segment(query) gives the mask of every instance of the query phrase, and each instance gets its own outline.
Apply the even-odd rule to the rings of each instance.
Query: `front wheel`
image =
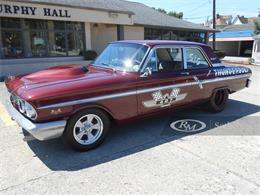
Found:
[[[206,105],[208,110],[212,112],[216,112],[215,113],[223,111],[224,109],[229,96],[229,93],[227,89],[220,89],[215,91],[214,91],[210,99]]]
[[[63,139],[65,142],[67,144],[74,149],[81,151],[85,151],[96,148],[98,146],[103,142],[109,130],[110,126],[110,121],[108,115],[104,112],[100,110],[96,109],[88,109],[77,113],[69,119],[68,123],[66,127],[63,135]]]

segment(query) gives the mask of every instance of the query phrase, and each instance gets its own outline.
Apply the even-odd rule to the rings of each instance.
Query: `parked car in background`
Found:
[[[226,66],[221,63],[208,45],[197,43],[173,41],[120,41],[111,43],[106,48],[97,58],[94,63],[86,67],[79,65],[65,65],[51,68],[31,74],[18,76],[10,78],[5,81],[10,95],[10,101],[8,101],[8,110],[14,120],[24,129],[38,140],[46,140],[62,136],[66,143],[78,150],[85,151],[96,147],[103,142],[113,121],[120,122],[160,114],[167,111],[173,111],[204,103],[212,112],[221,112],[224,108],[230,94],[249,86],[250,82],[251,70],[245,67]]]

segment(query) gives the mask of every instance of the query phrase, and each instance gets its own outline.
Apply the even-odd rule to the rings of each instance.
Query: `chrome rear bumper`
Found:
[[[21,127],[37,139],[42,141],[57,138],[62,136],[64,129],[66,125],[66,121],[64,120],[51,122],[41,123],[35,123],[31,121],[25,117],[18,111],[15,109],[10,100],[10,98],[7,102],[6,100],[7,103],[6,107],[13,120],[15,120],[18,124]]]

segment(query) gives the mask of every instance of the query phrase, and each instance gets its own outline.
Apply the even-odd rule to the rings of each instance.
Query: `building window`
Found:
[[[68,55],[71,56],[77,56],[82,55],[82,51],[84,47],[84,43],[83,34],[81,34],[74,32],[70,32],[67,34],[68,48]]]
[[[66,49],[66,45],[65,32],[49,32],[49,56],[66,56],[67,54]]]
[[[47,36],[46,32],[31,31],[30,34],[30,46],[31,52],[30,50],[30,55],[27,55],[27,57],[46,57],[48,56],[47,47]]]
[[[84,31],[84,27],[83,23],[75,22],[53,21],[38,20],[26,19],[20,19],[0,18],[1,31],[0,36],[0,58],[22,58],[43,57],[76,56],[81,56],[85,47]]]
[[[2,49],[3,57],[6,58],[20,58],[24,56],[24,53],[21,40],[22,40],[22,33],[18,31],[2,31]]]
[[[1,28],[16,29],[21,27],[21,21],[20,19],[6,18],[1,18]]]
[[[174,40],[191,41],[205,43],[206,43],[206,34],[203,32],[194,32],[182,31],[178,31],[163,29],[159,29],[145,28],[145,34],[144,36],[146,40]]]

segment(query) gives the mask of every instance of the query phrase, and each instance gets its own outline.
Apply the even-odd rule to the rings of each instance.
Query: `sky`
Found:
[[[175,11],[184,13],[184,19],[196,23],[201,23],[206,22],[207,18],[212,19],[212,4],[213,0],[131,0],[129,1],[139,2],[143,3],[151,7],[162,8],[168,11]],[[216,13],[219,13],[221,15],[232,15],[234,16],[239,15],[243,15],[249,17],[257,16],[260,9],[260,0],[216,0]]]

